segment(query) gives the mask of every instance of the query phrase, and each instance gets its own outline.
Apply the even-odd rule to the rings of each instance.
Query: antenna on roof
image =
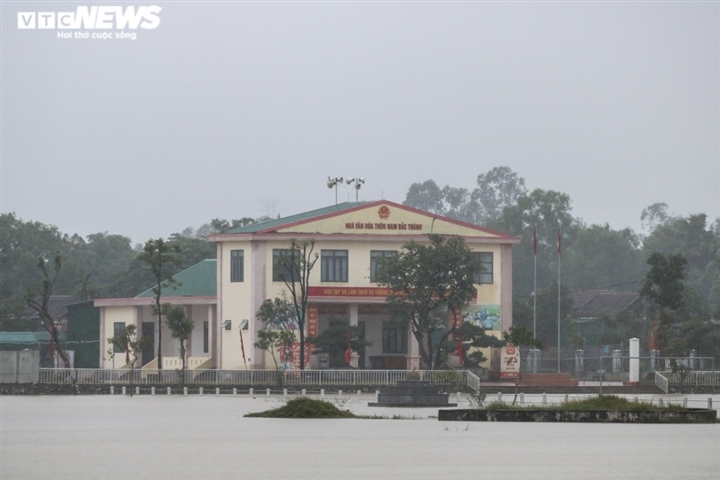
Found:
[[[337,186],[338,184],[342,184],[344,180],[342,177],[332,177],[328,176],[327,186],[332,189],[334,186],[335,190],[335,199],[336,207],[338,202],[337,199]]]

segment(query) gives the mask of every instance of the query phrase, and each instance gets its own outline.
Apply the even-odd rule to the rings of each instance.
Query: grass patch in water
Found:
[[[578,410],[599,411],[687,411],[687,409],[681,406],[672,404],[661,407],[648,403],[631,401],[627,399],[613,395],[600,395],[597,397],[592,397],[584,399],[572,400],[558,404],[542,405],[543,406],[531,405],[515,406],[502,402],[493,402],[486,405],[484,409],[493,410],[520,410],[524,409],[541,410],[557,410],[574,411]]]
[[[328,402],[320,400],[316,400],[305,397],[301,397],[289,401],[284,406],[274,409],[261,412],[245,414],[245,417],[280,418],[359,418],[347,410],[341,410],[334,405]]]

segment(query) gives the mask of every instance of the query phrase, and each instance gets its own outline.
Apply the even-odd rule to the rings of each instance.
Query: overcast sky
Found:
[[[720,4],[716,2],[522,2],[294,2],[280,3],[204,2],[105,3],[109,5],[161,5],[157,29],[137,29],[137,39],[60,39],[57,30],[18,29],[18,11],[74,11],[77,5],[102,5],[98,2],[2,2],[2,168],[0,210],[83,235],[103,231],[127,235],[136,243],[222,218],[296,213],[333,204],[336,196],[326,185],[328,175],[365,177],[360,200],[389,199],[401,203],[411,183],[434,179],[438,184],[473,189],[477,175],[497,166],[508,166],[525,178],[528,187],[563,191],[573,199],[573,214],[589,222],[639,230],[641,210],[654,202],[666,202],[675,214],[707,213],[710,218],[720,217]],[[355,190],[343,185],[338,194],[341,201],[355,198]]]

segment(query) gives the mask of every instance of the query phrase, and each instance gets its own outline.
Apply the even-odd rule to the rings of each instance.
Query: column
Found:
[[[414,334],[408,329],[407,336],[408,334],[408,353],[406,358],[407,360],[407,370],[420,370],[421,366],[421,358],[419,352],[419,345],[417,340]]]
[[[639,385],[639,353],[640,349],[639,344],[639,338],[633,338],[629,340],[629,354],[630,358],[629,365],[629,383],[632,385]]]

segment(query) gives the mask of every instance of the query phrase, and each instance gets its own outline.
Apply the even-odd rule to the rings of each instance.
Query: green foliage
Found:
[[[445,237],[430,234],[428,244],[410,242],[404,245],[402,250],[395,256],[386,258],[378,272],[378,279],[380,284],[389,288],[392,292],[387,298],[391,317],[405,327],[410,329],[418,341],[420,354],[427,368],[436,369],[440,367],[442,359],[439,351],[447,339],[455,330],[455,322],[449,321],[448,312],[451,319],[457,317],[463,307],[469,303],[476,288],[473,282],[474,275],[481,268],[473,259],[470,251],[460,236]],[[436,333],[440,339],[434,339]]]
[[[535,410],[560,410],[579,411],[583,410],[598,411],[629,411],[633,412],[652,411],[686,411],[687,409],[677,405],[668,405],[664,407],[655,406],[650,403],[631,401],[625,398],[612,395],[598,395],[600,396],[581,399],[571,400],[557,404],[551,404],[540,407],[533,405],[517,406],[498,401],[488,404],[485,408],[489,410],[520,410],[524,409]]]
[[[491,347],[498,347],[502,346],[503,342],[495,337],[487,334],[485,330],[471,322],[462,322],[461,326],[457,328],[454,335],[457,339],[458,335],[462,341],[463,366],[466,368],[477,368],[487,360],[480,349]],[[447,352],[457,352],[457,340],[447,338],[439,350],[438,364],[444,368],[447,364]]]
[[[282,407],[263,412],[251,413],[245,415],[245,417],[266,418],[311,418],[315,419],[322,418],[358,418],[353,414],[346,410],[341,410],[334,405],[328,402],[320,400],[316,400],[305,397],[301,397],[289,401]]]
[[[348,347],[348,334],[350,337],[350,346],[353,351],[364,352],[364,349],[372,344],[362,337],[362,333],[358,326],[351,326],[346,318],[331,318],[327,329],[320,332],[318,336],[307,340],[316,346],[319,352],[329,354],[329,366],[332,368],[346,368],[349,366],[345,361],[345,354]]]
[[[130,366],[131,373],[130,378],[130,384],[129,395],[133,396],[133,390],[132,385],[134,377],[133,373],[137,359],[142,350],[150,345],[152,341],[149,337],[145,336],[138,338],[135,325],[130,324],[125,326],[125,330],[107,339],[111,347],[107,352],[110,358],[114,358],[115,354],[115,349],[125,354],[127,362]]]
[[[467,398],[471,408],[482,408],[487,397],[487,395],[484,389],[480,388],[479,390],[471,393],[467,396]]]
[[[683,281],[685,275],[684,271],[687,261],[682,254],[673,254],[665,255],[658,252],[654,252],[648,257],[647,262],[651,267],[644,280],[640,289],[639,294],[655,303],[661,308],[673,310],[677,310],[684,305],[683,291],[685,287]]]
[[[275,328],[285,330],[291,329],[296,321],[296,312],[295,305],[287,299],[285,292],[282,292],[281,296],[273,299],[265,299],[256,313],[256,318],[264,323],[271,328]]]
[[[604,226],[598,225],[577,229],[574,242],[571,248],[566,249],[563,258],[564,283],[571,285],[573,289],[602,289],[611,286],[620,291],[631,291],[637,289],[637,282],[645,273],[646,269],[643,256],[640,248],[640,239],[631,229],[613,230],[606,223]]]
[[[446,186],[440,189],[433,180],[412,184],[408,190],[404,204],[416,208],[441,215],[480,225],[490,224],[497,220],[505,207],[515,204],[518,198],[526,194],[525,180],[508,167],[495,167],[486,173],[478,175],[476,182],[477,187],[471,191],[461,188]]]
[[[533,332],[528,328],[520,326],[512,326],[509,330],[503,333],[503,338],[506,345],[513,345],[519,348],[529,347],[542,348],[542,341],[533,337]]]
[[[286,357],[291,354],[291,348],[296,339],[295,332],[297,321],[297,311],[295,305],[287,299],[286,292],[282,292],[281,296],[274,299],[265,299],[256,313],[256,318],[265,324],[266,329],[257,331],[257,342],[253,345],[258,349],[269,352],[274,360],[276,370],[280,370],[277,360],[281,347],[285,348]],[[280,358],[281,364],[285,365],[290,358]]]
[[[180,346],[180,354],[182,362],[182,382],[184,385],[184,373],[186,369],[186,342],[190,337],[195,326],[194,322],[187,316],[185,307],[179,306],[173,306],[169,304],[163,304],[163,313],[166,317],[166,323],[171,332],[172,338],[178,339]]]
[[[254,344],[254,348],[269,352],[273,359],[276,371],[280,371],[280,366],[277,357],[281,351],[281,347],[285,349],[285,358],[280,359],[282,365],[285,365],[290,360],[289,357],[293,343],[295,342],[295,336],[293,332],[289,330],[270,330],[266,329],[257,331],[257,340]]]

